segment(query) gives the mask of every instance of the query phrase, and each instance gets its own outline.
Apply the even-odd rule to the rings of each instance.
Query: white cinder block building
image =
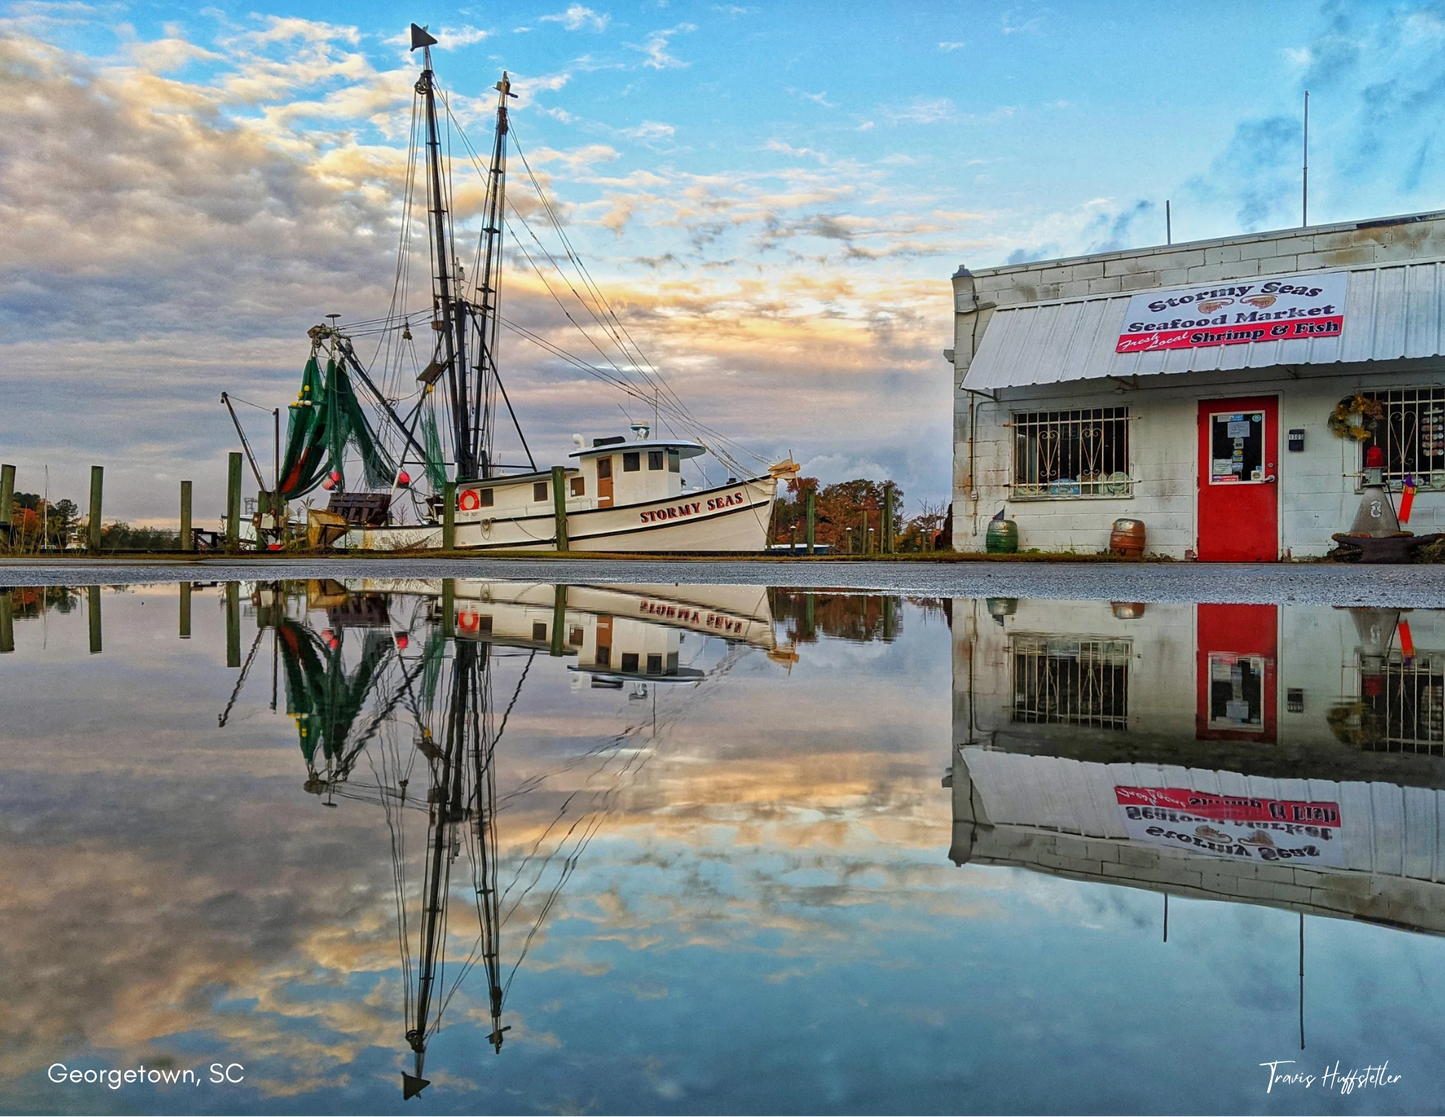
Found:
[[[987,522],[1002,508],[1018,524],[1021,550],[1103,552],[1114,520],[1130,516],[1146,523],[1147,551],[1183,559],[1257,561],[1324,555],[1355,518],[1365,449],[1377,443],[1386,454],[1385,476],[1395,491],[1412,479],[1420,489],[1408,528],[1419,534],[1445,529],[1445,212],[1257,234],[954,274],[955,342],[945,354],[953,369],[955,392],[954,548],[983,551]],[[1328,423],[1338,404],[1362,395],[1382,412],[1366,442],[1337,435]]]

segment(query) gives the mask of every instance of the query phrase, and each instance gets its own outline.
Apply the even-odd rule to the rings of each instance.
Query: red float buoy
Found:
[[[398,473],[396,480],[397,487],[401,488],[405,488],[409,486],[411,480],[408,473],[404,470]]]

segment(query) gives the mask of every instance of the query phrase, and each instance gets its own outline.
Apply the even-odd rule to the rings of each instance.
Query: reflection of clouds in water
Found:
[[[153,1059],[167,1047],[244,1052],[254,1086],[279,1097],[361,1084],[356,1060],[376,1048],[388,1067],[404,1053],[388,843],[380,811],[356,802],[328,812],[299,790],[304,772],[290,721],[265,709],[270,687],[255,679],[225,731],[213,721],[236,677],[216,663],[224,623],[197,593],[192,643],[173,640],[174,596],[148,587],[106,597],[106,654],[88,658],[83,617],[52,618],[46,659],[16,657],[22,672],[53,672],[81,698],[58,713],[21,685],[0,744],[4,767],[28,786],[0,785],[13,836],[0,860],[0,912],[16,933],[1,942],[6,1077],[29,1075],[64,1050]],[[659,695],[659,732],[651,738],[651,713],[605,693],[574,692],[554,662],[538,661],[497,758],[501,788],[535,782],[535,792],[509,801],[500,819],[504,875],[526,854],[554,848],[556,811],[576,791],[583,811],[606,809],[605,825],[537,935],[522,983],[553,974],[604,980],[618,968],[609,948],[653,956],[691,948],[842,963],[841,949],[891,926],[927,932],[930,914],[965,918],[976,909],[951,897],[947,867],[931,864],[948,845],[948,803],[936,794],[937,760],[947,742],[946,634],[935,655],[930,705],[918,702],[919,681],[869,669],[867,647],[808,646],[818,671],[790,676],[758,654],[745,653],[724,677]],[[557,1027],[529,1028],[525,1011],[508,1009],[509,1044],[547,1050],[563,1043]],[[458,992],[447,1019],[486,1022],[484,982]],[[542,888],[519,904],[503,939],[505,953],[541,913]],[[638,1004],[669,1000],[670,983],[652,978],[629,986]],[[567,767],[566,758],[620,733],[614,756]],[[464,955],[472,942],[454,908],[450,952]],[[695,654],[716,665],[724,646],[690,638]],[[104,719],[103,748],[87,729]],[[664,1075],[662,1097],[681,1090]]]

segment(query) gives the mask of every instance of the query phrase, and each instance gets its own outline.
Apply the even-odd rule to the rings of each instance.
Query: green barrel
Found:
[[[1016,521],[1006,520],[991,520],[988,525],[986,535],[986,552],[992,554],[1012,554],[1017,552],[1019,539]]]

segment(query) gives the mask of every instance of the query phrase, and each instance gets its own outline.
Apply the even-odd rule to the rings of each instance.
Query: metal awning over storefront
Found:
[[[1333,336],[1292,337],[1284,340],[1232,341],[1128,352],[1117,352],[1130,321],[1140,316],[1140,298],[1248,284],[1260,293],[1271,276],[1246,276],[1197,284],[1195,288],[1174,288],[1002,306],[993,311],[962,385],[966,390],[988,392],[1004,388],[1110,378],[1120,379],[1193,372],[1430,358],[1445,355],[1445,261],[1375,265],[1274,278],[1278,280],[1309,280],[1312,275],[1345,277],[1347,284],[1341,327]],[[1265,318],[1282,313],[1238,305],[1218,309],[1208,299],[1191,306],[1187,300],[1160,313],[1161,324],[1208,307],[1211,324],[1224,319],[1230,324],[1206,327],[1215,332],[1232,329],[1236,318],[1259,314]]]

